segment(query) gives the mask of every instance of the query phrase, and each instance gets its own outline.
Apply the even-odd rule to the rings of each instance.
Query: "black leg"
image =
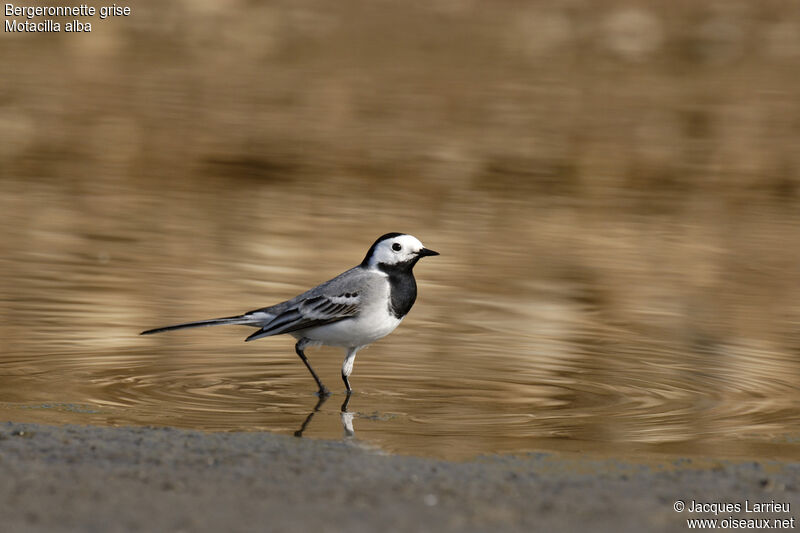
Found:
[[[358,350],[361,347],[351,347],[347,349],[346,355],[344,361],[342,365],[341,376],[347,391],[348,395],[352,392],[352,389],[349,382],[349,376],[352,372],[353,368],[354,359]]]
[[[321,381],[311,366],[303,350],[303,341],[302,339],[295,345],[296,352],[312,375],[319,388],[318,393],[320,397],[329,395],[330,393],[327,388],[323,385]]]

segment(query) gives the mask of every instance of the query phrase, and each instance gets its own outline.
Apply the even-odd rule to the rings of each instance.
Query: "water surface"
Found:
[[[654,3],[384,2],[172,2],[139,1],[132,17],[101,23],[88,35],[3,35],[0,57],[7,73],[0,90],[0,419],[56,423],[167,425],[218,431],[266,431],[346,440],[385,451],[459,458],[485,453],[552,451],[800,458],[800,208],[798,12],[779,3]],[[291,337],[243,343],[249,328],[211,328],[140,337],[145,328],[235,314],[284,300],[357,264],[376,237],[391,230],[411,233],[442,254],[418,264],[419,299],[396,332],[359,353],[351,380],[356,391],[342,415],[341,351],[325,348],[308,352],[312,363],[335,395],[316,409],[315,385],[294,352]]]
[[[312,183],[271,184],[239,190],[226,184],[192,191],[159,188],[131,190],[119,198],[104,194],[78,195],[59,186],[26,184],[24,195],[7,186],[3,196],[7,251],[2,260],[4,305],[0,367],[0,410],[3,418],[57,423],[165,425],[219,431],[270,431],[319,438],[347,438],[385,451],[459,458],[488,453],[552,450],[798,456],[800,405],[797,386],[800,363],[797,353],[779,344],[780,336],[751,324],[736,330],[735,321],[793,309],[777,295],[768,309],[748,293],[751,273],[736,270],[739,239],[729,242],[715,234],[727,231],[706,221],[690,226],[684,216],[593,215],[569,205],[475,195],[407,204],[390,190],[365,210],[355,184],[344,182],[311,200]],[[335,396],[318,406],[313,381],[295,354],[290,336],[243,343],[250,330],[242,327],[207,328],[140,337],[139,330],[171,323],[233,314],[283,300],[358,263],[376,235],[390,230],[410,231],[443,255],[420,262],[416,269],[420,294],[415,307],[395,333],[359,353],[352,381],[356,391],[342,416],[343,389],[338,375],[343,354],[333,347],[310,350],[310,359]],[[753,229],[797,232],[792,213],[772,214],[756,209],[749,223]],[[336,205],[332,215],[316,214],[313,203]]]

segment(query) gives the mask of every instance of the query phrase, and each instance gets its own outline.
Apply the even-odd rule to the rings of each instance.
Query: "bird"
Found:
[[[141,336],[181,329],[220,325],[242,325],[259,328],[244,340],[249,341],[287,333],[297,339],[295,350],[318,386],[318,395],[323,398],[330,394],[311,365],[304,351],[308,347],[321,345],[343,347],[346,352],[340,373],[348,396],[353,390],[349,381],[357,352],[362,348],[390,334],[401,323],[416,301],[417,289],[413,268],[421,258],[441,254],[424,246],[421,241],[412,235],[394,232],[382,235],[371,246],[360,264],[317,286],[292,298],[272,306],[258,309],[239,315],[178,324],[142,331]]]

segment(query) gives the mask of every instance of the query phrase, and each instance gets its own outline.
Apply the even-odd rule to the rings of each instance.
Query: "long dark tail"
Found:
[[[186,323],[157,328],[144,331],[139,334],[146,335],[187,328],[204,327],[218,325],[249,325],[253,326],[258,325],[252,316],[243,315],[227,317]]]

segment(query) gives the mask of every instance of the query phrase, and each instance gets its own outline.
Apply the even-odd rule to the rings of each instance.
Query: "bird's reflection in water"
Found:
[[[351,395],[349,391],[340,409],[340,414],[345,438],[349,438],[354,436],[353,419],[354,414],[347,411]],[[299,429],[294,432],[294,436],[301,437],[310,423],[316,413],[321,409],[322,405],[326,402],[330,395],[322,394],[312,410],[305,419]]]
[[[347,408],[351,397],[350,391],[348,391],[345,399],[341,406],[340,413],[341,420],[344,431],[345,438],[349,438],[354,436],[355,432],[353,426],[353,413],[348,412]]]

